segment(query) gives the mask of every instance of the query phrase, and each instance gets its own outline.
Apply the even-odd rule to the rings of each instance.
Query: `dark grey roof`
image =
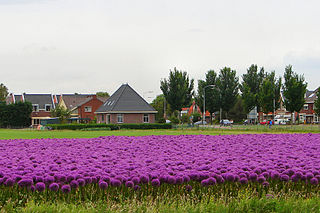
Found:
[[[86,102],[92,98],[93,94],[62,94],[62,99],[63,99],[66,106],[69,110],[73,110],[74,109],[80,105],[82,104],[80,103],[84,103]]]
[[[45,109],[45,105],[48,104],[53,104],[52,95],[50,94],[25,94],[24,92],[24,100],[32,103],[33,104],[37,104],[39,105],[39,109]]]
[[[113,112],[151,112],[156,113],[156,110],[150,105],[134,90],[127,84],[123,84],[122,86],[107,99],[104,104],[100,106],[100,108],[96,111],[97,113],[108,112],[112,113]]]

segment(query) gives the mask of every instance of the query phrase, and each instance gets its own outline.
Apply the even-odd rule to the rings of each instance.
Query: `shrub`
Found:
[[[179,123],[179,119],[177,118],[178,117],[173,116],[169,117],[169,119],[170,120],[172,124],[178,124]]]
[[[149,124],[145,123],[141,124],[107,124],[103,123],[101,124],[49,124],[46,126],[50,127],[55,130],[104,130],[110,130],[129,129],[170,129],[172,128],[171,124],[165,124],[155,123]]]

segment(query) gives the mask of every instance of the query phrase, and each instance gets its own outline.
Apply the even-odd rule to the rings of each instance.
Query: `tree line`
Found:
[[[212,70],[207,71],[204,79],[198,80],[198,87],[196,93],[194,86],[194,79],[190,79],[186,71],[177,70],[176,68],[170,70],[169,77],[160,81],[160,88],[163,94],[157,97],[152,104],[159,112],[158,119],[162,120],[165,115],[178,115],[182,107],[188,107],[194,100],[200,108],[203,114],[204,96],[205,94],[205,110],[210,112],[210,116],[214,113],[220,115],[222,119],[227,118],[231,118],[237,121],[245,119],[248,113],[255,108],[260,112],[266,113],[273,112],[280,107],[281,91],[284,97],[284,105],[289,112],[299,112],[303,107],[305,103],[305,95],[307,88],[307,83],[303,75],[300,75],[294,72],[291,65],[286,66],[283,77],[276,77],[275,71],[266,72],[263,67],[260,68],[256,65],[252,64],[242,76],[242,82],[239,82],[239,78],[236,74],[236,70],[226,67],[222,68],[219,72]],[[316,113],[320,115],[319,108],[319,97],[315,104]],[[164,113],[164,103],[167,106]]]

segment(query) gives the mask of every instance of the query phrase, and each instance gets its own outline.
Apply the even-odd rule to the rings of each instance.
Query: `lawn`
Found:
[[[255,125],[255,126],[234,125],[233,127],[223,127],[215,126],[212,128],[205,127],[207,128],[194,128],[184,127],[178,126],[177,128],[169,130],[128,130],[106,131],[91,131],[57,130],[53,131],[41,130],[19,129],[20,130],[6,129],[0,129],[0,139],[22,139],[45,138],[93,138],[101,136],[135,136],[158,135],[197,135],[201,134],[206,135],[215,135],[238,134],[250,134],[273,133],[316,133],[320,133],[320,126],[316,125],[280,126],[274,126],[270,128],[266,126]]]

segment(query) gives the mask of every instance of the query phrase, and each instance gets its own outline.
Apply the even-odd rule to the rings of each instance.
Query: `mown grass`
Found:
[[[274,126],[270,128],[266,126],[257,125],[253,126],[236,125],[232,127],[223,127],[215,126],[212,128],[204,127],[196,127],[192,128],[184,126],[179,126],[174,129],[164,130],[160,129],[154,130],[125,130],[107,131],[109,130],[101,131],[91,131],[69,130],[56,130],[50,131],[46,130],[14,129],[0,129],[0,139],[22,139],[45,138],[92,138],[102,136],[135,136],[158,135],[197,135],[201,134],[206,135],[234,134],[254,134],[271,133],[275,134],[288,133],[320,133],[320,128],[318,125]]]

